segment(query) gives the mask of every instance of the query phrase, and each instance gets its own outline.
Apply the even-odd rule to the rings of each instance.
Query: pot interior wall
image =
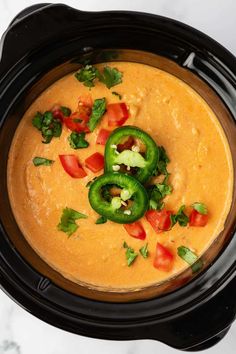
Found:
[[[193,52],[184,57],[181,63],[177,63],[162,56],[140,51],[130,50],[112,50],[94,51],[88,47],[83,55],[79,58],[74,56],[72,60],[68,60],[40,73],[38,76],[29,77],[27,84],[21,89],[17,98],[11,102],[11,106],[6,115],[6,118],[0,132],[0,150],[1,154],[0,169],[0,192],[1,196],[0,207],[0,212],[3,229],[3,233],[9,240],[9,246],[14,249],[15,257],[23,257],[26,262],[39,272],[42,276],[41,281],[34,286],[41,288],[47,287],[48,283],[52,282],[64,289],[75,294],[98,300],[109,301],[119,301],[123,302],[139,300],[155,297],[174,290],[193,279],[196,275],[193,276],[190,269],[169,281],[139,290],[135,289],[128,291],[126,290],[119,292],[113,289],[106,289],[92,288],[88,285],[76,284],[64,278],[58,273],[49,267],[32,249],[26,241],[15,221],[9,201],[6,182],[7,174],[6,170],[7,164],[8,153],[13,136],[18,123],[26,110],[38,95],[50,85],[63,76],[78,69],[85,60],[94,63],[109,61],[124,61],[144,63],[166,71],[174,75],[187,83],[201,95],[216,114],[224,130],[230,145],[235,172],[236,160],[236,126],[234,120],[221,99],[215,91],[200,77],[196,63],[204,64]],[[231,210],[227,219],[224,230],[203,256],[204,264],[203,272],[217,256],[230,239],[233,233],[234,229],[236,210],[236,203],[235,186]],[[191,71],[195,71],[198,75],[195,74]],[[12,265],[14,269],[14,259]],[[224,93],[222,90],[222,98]]]

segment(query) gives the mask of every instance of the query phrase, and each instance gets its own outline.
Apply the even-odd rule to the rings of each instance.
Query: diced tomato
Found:
[[[64,115],[61,110],[61,106],[59,105],[54,105],[51,111],[52,111],[53,115],[54,118],[60,120],[62,123],[64,119]]]
[[[170,230],[172,222],[171,221],[171,215],[173,214],[172,211],[166,210],[164,209],[160,211],[154,210],[150,210],[146,212],[146,217],[148,221],[151,225],[157,234],[163,231],[167,231]]]
[[[146,233],[141,223],[142,222],[137,221],[136,222],[129,224],[125,224],[123,225],[128,234],[133,237],[139,239],[144,240],[146,237]]]
[[[128,108],[124,102],[120,103],[107,104],[108,124],[110,126],[119,126],[123,125],[128,118],[129,116]]]
[[[159,243],[157,243],[156,248],[156,252],[153,263],[153,266],[158,269],[166,272],[170,271],[173,265],[174,257],[172,253],[169,250]]]
[[[92,108],[93,104],[93,102],[92,98],[90,94],[86,94],[88,95],[79,96],[78,101],[78,105],[81,105]]]
[[[194,209],[193,209],[189,217],[189,225],[192,226],[202,227],[206,225],[208,221],[208,215],[206,214],[202,214],[197,211]]]
[[[101,154],[97,152],[93,154],[85,160],[85,166],[93,172],[98,172],[104,168],[104,156]]]
[[[54,119],[57,119],[61,121],[62,123],[64,120],[64,116],[62,112],[60,111],[62,110],[55,110],[52,112],[53,114]]]
[[[134,137],[129,136],[127,140],[124,141],[124,143],[121,143],[117,145],[117,151],[120,152],[124,151],[125,150],[130,150],[134,144],[135,142],[133,138]]]
[[[86,113],[82,112],[73,112],[69,117],[65,117],[64,120],[64,122],[68,129],[79,133],[82,132],[86,132],[86,133],[90,132],[89,128],[88,128],[87,124],[89,120],[89,116]]]
[[[82,178],[86,176],[87,176],[87,174],[81,166],[76,156],[72,154],[68,154],[70,155],[59,155],[60,160],[62,165],[64,169],[71,177],[76,178]]]
[[[96,142],[96,144],[105,145],[107,140],[108,140],[108,138],[111,133],[111,131],[105,129],[101,129],[98,134]]]

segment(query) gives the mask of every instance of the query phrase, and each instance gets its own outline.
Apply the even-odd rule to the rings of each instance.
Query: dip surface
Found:
[[[199,256],[208,248],[223,228],[231,203],[233,183],[232,161],[228,144],[222,128],[213,112],[203,99],[192,89],[182,81],[163,71],[142,64],[119,62],[108,64],[117,68],[123,73],[123,82],[109,90],[99,81],[90,91],[71,74],[64,77],[52,85],[35,100],[23,117],[16,131],[9,154],[8,171],[8,187],[11,204],[16,220],[23,234],[31,246],[48,264],[70,280],[110,289],[141,288],[167,279],[181,272],[189,266],[177,254],[177,247],[183,245],[190,248]],[[109,221],[100,225],[95,224],[98,216],[89,204],[87,183],[97,175],[86,169],[87,177],[79,179],[72,178],[64,171],[57,155],[62,154],[75,154],[83,166],[84,159],[96,152],[104,153],[104,146],[95,144],[100,128],[112,129],[107,126],[106,113],[94,132],[85,136],[90,145],[87,149],[72,150],[67,139],[71,132],[64,125],[61,137],[52,139],[51,144],[43,144],[41,134],[32,126],[32,119],[37,111],[44,112],[51,109],[55,104],[70,107],[72,111],[76,110],[79,96],[90,93],[93,99],[106,97],[108,103],[119,102],[119,98],[111,93],[117,91],[129,108],[130,117],[125,124],[139,127],[148,133],[160,145],[164,146],[171,161],[168,165],[168,169],[171,174],[169,181],[173,188],[173,193],[165,198],[166,208],[176,212],[182,204],[189,206],[195,202],[200,201],[207,205],[209,212],[209,221],[205,227],[181,227],[177,225],[169,231],[157,235],[144,216],[141,220],[147,234],[146,240],[142,241],[129,236],[122,225]],[[70,237],[57,229],[64,207],[72,208],[87,215],[87,219],[78,220],[79,229]],[[153,258],[157,241],[172,251],[175,256],[173,269],[169,272],[163,272],[153,267]],[[127,266],[123,245],[124,241],[137,251],[148,242],[149,256],[146,260],[139,255],[131,267]],[[42,156],[56,161],[52,165],[35,167],[31,160],[36,156]],[[97,68],[103,68],[101,63]]]

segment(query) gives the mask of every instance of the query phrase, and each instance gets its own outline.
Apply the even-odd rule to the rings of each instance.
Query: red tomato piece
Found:
[[[108,140],[108,138],[111,133],[111,131],[105,129],[101,129],[98,134],[96,142],[96,144],[105,145],[107,140]]]
[[[68,129],[79,133],[82,132],[86,132],[86,133],[90,132],[89,128],[88,128],[87,124],[89,120],[89,116],[84,112],[73,112],[69,117],[65,117],[64,120],[64,122]]]
[[[87,176],[87,174],[81,166],[76,156],[72,154],[68,154],[70,155],[59,155],[60,161],[64,169],[71,177],[76,178],[82,178],[86,176]]]
[[[208,220],[208,215],[206,214],[202,214],[197,211],[198,210],[193,209],[189,217],[189,224],[190,226],[203,227],[207,224]]]
[[[85,160],[85,166],[93,172],[98,172],[104,168],[104,156],[97,152],[93,154]]]
[[[62,123],[64,120],[64,116],[61,110],[55,110],[53,111],[52,111],[54,119],[57,119],[61,121]]]
[[[172,211],[166,210],[164,209],[160,211],[154,210],[150,210],[146,212],[146,217],[148,221],[151,225],[157,234],[163,231],[167,231],[170,230],[172,224],[171,219]]]
[[[146,237],[146,233],[141,223],[142,222],[137,221],[136,222],[129,224],[125,224],[123,225],[128,234],[133,237],[139,239],[144,240]]]
[[[123,102],[121,103],[117,103],[109,104],[107,105],[108,123],[109,126],[119,126],[123,125],[128,118],[129,118],[129,114],[128,109],[125,103]]]
[[[59,105],[54,105],[52,109],[51,110],[53,114],[53,116],[54,118],[60,120],[63,124],[64,116],[64,115],[61,110],[61,106]]]
[[[166,272],[170,271],[173,265],[174,257],[172,253],[169,250],[159,243],[157,243],[156,248],[156,252],[153,263],[153,266],[158,269]]]

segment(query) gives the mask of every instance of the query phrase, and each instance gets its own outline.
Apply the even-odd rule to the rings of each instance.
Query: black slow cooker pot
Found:
[[[16,128],[23,114],[32,102],[45,88],[64,75],[79,68],[82,63],[89,62],[94,63],[119,60],[145,63],[162,69],[178,77],[189,84],[205,99],[215,112],[224,130],[230,145],[235,171],[236,165],[236,60],[227,50],[205,35],[188,26],[164,17],[134,12],[82,12],[64,5],[38,4],[24,10],[13,21],[1,39],[0,84],[0,283],[3,290],[24,308],[36,316],[49,323],[74,333],[99,338],[123,340],[132,339],[156,339],[178,349],[193,351],[208,348],[222,339],[229,329],[234,319],[236,311],[236,240],[234,236],[236,220],[236,195],[234,186],[232,206],[223,231],[202,258],[204,267],[199,274],[192,275],[190,269],[170,281],[140,290],[119,293],[115,291],[107,292],[75,284],[65,279],[40,259],[25,240],[16,223],[9,202],[6,180],[6,170],[9,148]]]

